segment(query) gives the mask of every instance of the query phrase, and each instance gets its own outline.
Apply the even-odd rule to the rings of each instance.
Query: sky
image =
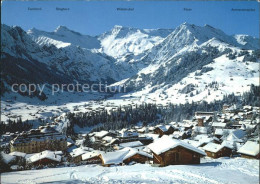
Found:
[[[1,20],[2,23],[12,26],[14,25],[19,26],[26,30],[33,28],[51,32],[55,30],[60,25],[65,26],[72,30],[92,36],[101,34],[112,29],[116,25],[120,25],[130,27],[151,29],[160,28],[175,28],[185,22],[201,26],[208,24],[214,27],[222,30],[229,35],[238,34],[247,34],[259,38],[259,6],[257,2],[235,1],[228,2],[218,1],[209,2],[205,1],[196,2],[192,1],[187,2],[181,1],[106,1],[65,1],[61,2],[41,1],[28,2],[10,1],[5,1],[2,3]],[[255,11],[232,11],[232,9],[255,9]],[[57,6],[59,8],[69,8],[69,11],[56,11]],[[130,8],[132,11],[118,11],[117,8]],[[28,8],[40,8],[43,10],[28,10]],[[185,11],[184,8],[192,10],[190,11]]]

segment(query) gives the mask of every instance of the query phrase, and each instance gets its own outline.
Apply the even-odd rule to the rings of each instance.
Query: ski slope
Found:
[[[195,183],[204,184],[222,184],[226,183],[239,184],[255,184],[259,182],[259,164],[258,160],[253,160],[241,158],[225,158],[213,159],[205,157],[200,165],[176,165],[165,167],[153,167],[147,164],[139,164],[127,166],[104,167],[97,165],[84,165],[76,167],[53,168],[49,169],[35,170],[4,173],[1,176],[3,184],[13,184],[18,183],[22,184],[47,183],[87,183],[100,184],[104,183],[108,184],[131,183],[147,183],[155,184],[186,183],[197,184]]]

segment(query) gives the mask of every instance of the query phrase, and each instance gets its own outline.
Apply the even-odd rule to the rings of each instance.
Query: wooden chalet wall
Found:
[[[175,148],[163,153],[159,155],[158,155],[154,153],[154,157],[153,158],[154,164],[159,164],[162,166],[172,165],[176,165],[183,164],[183,165],[190,164],[200,164],[200,154],[187,149],[179,146]]]
[[[215,153],[208,151],[205,150],[205,151],[207,155],[208,156],[212,158],[226,157],[224,156],[229,157],[230,157],[232,153],[232,149],[225,147],[223,148],[217,152]]]
[[[99,157],[101,156],[97,156],[90,158],[83,161],[87,164],[101,164],[102,162],[101,158]]]
[[[251,159],[260,159],[260,152],[258,155],[254,156],[247,155],[243,154],[241,154],[241,157]]]
[[[154,129],[154,133],[157,134],[161,135],[160,136],[160,137],[164,135],[169,135],[173,133],[174,131],[174,129],[171,125],[168,130],[164,132],[165,131],[163,131],[158,127]]]
[[[124,161],[125,164],[129,164],[130,162],[145,163],[145,162],[150,160],[152,159],[143,155],[137,154],[136,154],[131,157],[125,160]]]
[[[37,166],[38,165],[42,165],[55,164],[59,163],[59,162],[46,158],[44,158],[42,159],[32,163],[33,165]]]

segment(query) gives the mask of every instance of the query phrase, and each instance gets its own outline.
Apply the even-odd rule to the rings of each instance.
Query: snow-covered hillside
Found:
[[[99,184],[104,183],[108,184],[121,183],[142,183],[161,184],[180,183],[220,184],[232,183],[235,184],[257,184],[259,181],[259,163],[257,160],[253,160],[241,158],[223,158],[215,159],[205,158],[200,165],[177,165],[165,167],[153,167],[147,164],[139,164],[127,166],[105,167],[94,165],[87,165],[75,167],[54,168],[48,169],[24,171],[4,173],[1,176],[1,180],[3,184],[28,183],[91,183]]]

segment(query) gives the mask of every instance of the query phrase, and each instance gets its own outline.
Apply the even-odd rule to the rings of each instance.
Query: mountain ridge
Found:
[[[145,90],[150,97],[156,94],[164,96],[164,100],[171,98],[168,91],[169,86],[173,86],[178,91],[183,91],[184,85],[179,83],[186,83],[186,86],[198,85],[199,87],[186,94],[194,96],[196,89],[203,97],[197,99],[202,99],[208,95],[203,92],[210,90],[204,85],[199,85],[197,78],[202,77],[205,83],[210,84],[216,82],[219,76],[215,73],[225,70],[231,73],[227,78],[239,78],[239,75],[245,75],[244,79],[251,79],[253,84],[256,84],[255,73],[248,75],[245,73],[259,72],[254,63],[259,61],[259,39],[246,35],[227,35],[221,30],[215,28],[209,25],[197,26],[193,24],[184,23],[174,29],[142,29],[117,26],[99,36],[93,37],[76,32],[64,26],[60,26],[52,32],[47,32],[35,29],[31,29],[26,32],[19,27],[12,27],[1,24],[3,31],[1,32],[3,53],[3,57],[9,57],[8,54],[17,59],[15,60],[24,59],[29,62],[37,62],[44,63],[46,67],[69,78],[73,81],[91,82],[108,81],[112,86],[123,85],[128,85],[128,93],[136,95],[140,94],[144,95]],[[232,69],[236,66],[244,66],[236,73],[224,67],[217,65],[223,60],[227,61],[222,66],[229,65]],[[186,81],[190,76],[195,84],[189,83]],[[230,92],[225,89],[221,89],[223,94],[218,97]],[[207,80],[204,76],[207,75],[211,76],[213,80]],[[234,85],[219,79],[223,84]],[[249,80],[243,85],[249,85]],[[242,92],[247,88],[241,87]],[[220,62],[218,58],[223,58]],[[28,77],[26,81],[31,81]],[[230,93],[235,92],[232,89]],[[176,93],[175,96],[181,96]]]

